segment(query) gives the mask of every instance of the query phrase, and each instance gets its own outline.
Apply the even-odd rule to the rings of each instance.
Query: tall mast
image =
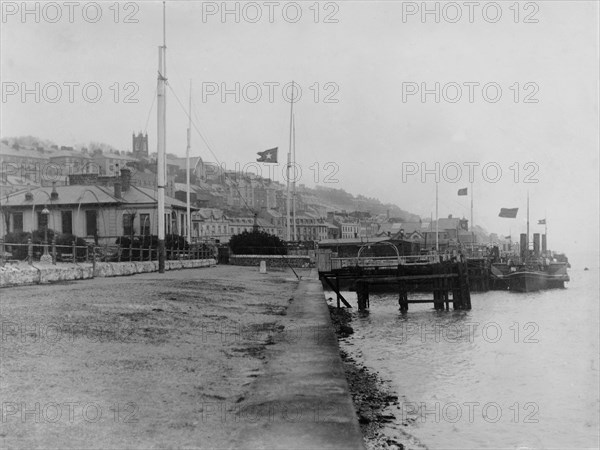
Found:
[[[471,252],[473,252],[474,245],[475,241],[474,236],[474,229],[473,208],[473,194],[474,196],[473,187],[473,182],[471,182],[471,220],[470,224],[471,236]]]
[[[471,202],[470,206],[471,210],[471,231],[473,231],[474,222],[473,219],[473,184],[471,181]]]
[[[286,171],[287,175],[287,199],[286,203],[287,215],[287,241],[291,240],[290,206],[290,171],[291,159],[293,131],[293,114],[294,92],[294,81],[292,81],[292,95],[291,100],[290,123],[289,148],[287,158],[287,167]]]
[[[548,253],[548,241],[547,224],[547,210],[545,210],[544,219],[545,230],[546,242],[546,253]]]
[[[527,250],[526,255],[530,254],[529,253],[529,238],[530,226],[529,211],[530,213],[529,206],[529,189],[527,192],[527,221],[526,240],[526,248]]]
[[[439,252],[439,212],[438,205],[439,207],[438,194],[438,186],[439,182],[436,181],[436,252]]]
[[[292,150],[292,158],[294,170],[294,178],[292,182],[292,207],[293,229],[294,241],[298,240],[297,228],[296,211],[296,173],[295,169],[296,165],[296,154],[295,150],[296,146],[295,135],[295,114],[293,115],[292,126],[293,141]]]
[[[157,102],[157,191],[158,215],[158,253],[159,273],[164,273],[165,267],[165,199],[166,168],[166,79],[166,4],[163,0],[163,45],[159,47],[158,86],[157,91],[158,95]]]
[[[186,163],[186,186],[187,190],[186,195],[186,203],[187,233],[187,240],[191,245],[191,229],[192,225],[191,220],[190,192],[190,163],[191,135],[192,91],[192,80],[190,80],[189,105],[189,119],[187,133]]]

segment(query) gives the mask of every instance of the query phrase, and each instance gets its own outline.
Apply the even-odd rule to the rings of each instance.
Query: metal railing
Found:
[[[35,261],[47,261],[53,264],[64,262],[76,263],[81,262],[93,263],[98,262],[115,262],[154,261],[158,259],[157,249],[150,244],[144,247],[135,246],[131,240],[129,245],[108,244],[100,245],[93,244],[79,245],[75,241],[70,245],[58,244],[54,241],[47,243],[33,243],[30,238],[27,243],[7,243],[0,239],[0,262],[3,266],[7,262],[12,263],[26,260],[30,265]],[[216,258],[216,249],[210,246],[193,244],[187,247],[181,246],[165,249],[167,260],[202,259]]]
[[[436,263],[440,261],[439,255],[415,255],[411,256],[407,256],[375,257],[331,257],[331,269],[338,269],[346,267],[353,267],[357,266],[362,267],[397,267],[398,264],[405,265],[423,265]]]

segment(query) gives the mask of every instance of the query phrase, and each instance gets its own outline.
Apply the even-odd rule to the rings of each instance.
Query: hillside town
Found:
[[[102,242],[120,236],[157,234],[156,153],[149,153],[148,134],[133,134],[131,151],[119,151],[101,143],[79,148],[43,143],[37,139],[2,139],[0,152],[2,212],[4,219],[0,223],[1,235],[50,227],[55,231]],[[423,219],[392,205],[384,205],[376,200],[349,194],[340,189],[324,187],[310,188],[301,183],[294,196],[295,215],[291,241],[314,244],[382,238],[410,241],[426,249],[435,242],[437,228],[439,248],[443,250],[449,247],[495,244],[507,245],[506,240],[477,227],[470,228],[468,219],[450,216],[439,220]],[[257,227],[284,240],[286,221],[286,187],[283,183],[259,176],[251,171],[227,170],[215,164],[206,163],[198,156],[190,158],[191,240],[227,244],[232,236]],[[186,204],[186,159],[169,153],[167,157],[167,174],[165,224],[167,234],[187,235]]]

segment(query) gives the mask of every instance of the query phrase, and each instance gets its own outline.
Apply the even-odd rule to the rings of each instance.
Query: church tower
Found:
[[[144,136],[140,130],[140,133],[136,136],[134,132],[132,138],[132,144],[133,142],[132,148],[133,156],[139,159],[148,159],[149,154],[148,151],[148,137],[147,132]]]

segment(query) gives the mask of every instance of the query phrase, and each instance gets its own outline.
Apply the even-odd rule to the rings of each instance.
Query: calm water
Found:
[[[571,281],[565,289],[526,294],[495,292],[472,294],[472,310],[467,312],[435,312],[430,305],[411,305],[408,314],[400,315],[396,297],[388,295],[372,296],[369,314],[353,312],[354,335],[341,343],[342,348],[368,367],[377,371],[400,397],[400,405],[389,410],[397,418],[387,431],[415,447],[468,449],[499,448],[598,448],[599,408],[599,271],[597,264],[588,271],[576,266],[570,270]],[[352,293],[348,293],[354,307],[356,301]]]

